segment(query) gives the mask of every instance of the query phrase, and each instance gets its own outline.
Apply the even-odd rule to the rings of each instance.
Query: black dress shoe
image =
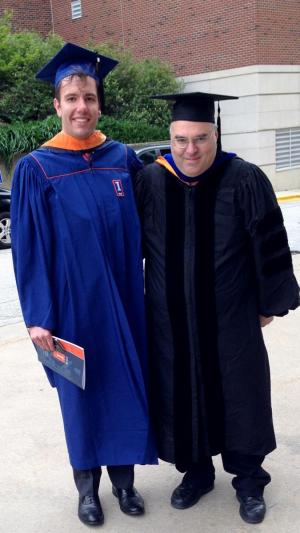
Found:
[[[253,524],[259,523],[263,521],[266,511],[266,505],[263,496],[244,496],[237,494],[237,498],[240,503],[240,510],[239,508],[240,515],[243,520],[248,523]]]
[[[78,514],[79,519],[86,525],[102,525],[104,521],[104,516],[100,502],[99,497],[95,497],[90,495],[79,498]]]
[[[127,489],[119,489],[112,485],[112,493],[118,498],[119,502],[120,509],[126,514],[131,515],[140,515],[144,513],[144,502],[142,497],[134,487]]]
[[[214,489],[214,483],[206,487],[200,487],[192,483],[185,481],[175,488],[172,494],[171,499],[171,504],[174,508],[179,509],[185,509],[190,507],[197,503],[202,496],[207,493]]]

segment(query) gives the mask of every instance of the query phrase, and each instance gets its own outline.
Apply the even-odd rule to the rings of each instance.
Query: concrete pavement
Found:
[[[265,339],[270,355],[274,417],[278,443],[278,449],[268,456],[264,464],[274,479],[265,492],[268,510],[264,523],[254,526],[245,524],[239,516],[237,502],[230,484],[231,476],[223,472],[219,458],[215,458],[216,474],[215,490],[201,499],[199,503],[190,509],[182,511],[171,508],[169,501],[171,492],[180,480],[180,476],[170,464],[162,463],[158,466],[136,467],[136,485],[146,500],[146,516],[133,518],[122,514],[113,495],[106,472],[101,480],[100,495],[105,515],[105,525],[98,529],[110,533],[197,533],[297,533],[300,528],[300,404],[299,400],[300,366],[299,357],[300,335],[300,309],[281,319],[276,319],[265,331]],[[0,374],[1,378],[0,399],[1,412],[0,429],[0,460],[1,464],[0,505],[0,533],[79,533],[89,530],[77,518],[77,497],[68,460],[56,391],[51,388],[39,363],[23,324],[19,322],[0,327]],[[297,278],[300,283],[300,254],[294,254],[293,259]]]

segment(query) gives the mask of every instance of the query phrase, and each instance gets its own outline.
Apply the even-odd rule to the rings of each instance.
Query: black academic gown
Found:
[[[145,167],[135,180],[136,198],[144,232],[144,250],[146,262],[145,278],[148,321],[151,376],[151,410],[156,432],[160,458],[170,462],[183,464],[197,461],[204,455],[212,455],[228,450],[249,454],[266,455],[276,447],[272,419],[269,364],[258,315],[283,315],[299,305],[299,290],[292,268],[292,263],[281,212],[270,182],[259,168],[238,158],[234,157],[209,173],[192,188],[157,163]]]

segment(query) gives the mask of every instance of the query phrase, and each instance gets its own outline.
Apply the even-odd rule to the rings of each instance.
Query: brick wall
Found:
[[[155,14],[150,2],[134,1],[126,3],[125,43],[132,47],[138,55],[147,56],[152,55],[166,58],[173,65],[177,75],[184,75],[228,68],[255,63],[256,53],[256,46],[254,26],[255,5],[252,1],[228,0],[192,0],[185,2],[178,0],[160,0],[155,3]]]
[[[84,45],[89,41],[97,43],[105,41],[120,42],[122,38],[122,21],[121,4],[120,0],[81,0],[83,14],[82,18],[72,20],[71,15],[71,0],[52,0],[53,10],[54,16],[53,21],[54,31],[63,36],[64,40]],[[121,0],[127,4],[127,0]]]
[[[82,0],[83,18],[71,20],[71,0],[52,0],[48,2],[40,2],[44,9],[36,1],[20,2],[16,1],[1,1],[0,15],[2,6],[15,7],[15,20],[21,22],[21,11],[23,15],[23,27],[35,27],[40,31],[47,17],[51,19],[51,3],[53,8],[53,29],[66,40],[84,45],[90,40],[96,42],[111,41],[122,44],[133,51],[138,58],[159,57],[168,61],[173,67],[176,75],[186,75],[258,64],[300,64],[300,17],[299,0],[185,0],[158,0],[151,2],[147,0]],[[32,16],[33,9],[39,9],[40,16]]]
[[[300,4],[299,0],[261,0],[257,2],[257,28],[258,50],[258,59],[257,63],[264,64],[300,64]]]
[[[25,1],[15,0],[0,0],[0,16],[3,16],[5,10],[9,10],[13,11],[13,17],[12,22],[14,31],[27,30],[35,30],[46,36],[52,29],[51,4],[51,0],[40,1],[42,0],[29,0]]]
[[[97,42],[110,40],[123,43],[125,47],[133,50],[137,57],[159,57],[165,59],[172,64],[177,75],[186,75],[195,73],[225,69],[256,64],[298,64],[300,60],[300,48],[299,37],[300,17],[299,0],[192,0],[157,0],[153,2],[146,0],[82,0],[83,18],[71,21],[70,1],[53,0],[54,18],[54,29],[66,39],[82,44],[87,42],[88,37]]]

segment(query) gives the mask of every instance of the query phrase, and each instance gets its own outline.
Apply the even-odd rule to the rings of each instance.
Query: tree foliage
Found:
[[[0,128],[0,159],[3,163],[7,174],[11,172],[14,159],[37,148],[60,131],[61,127],[60,121],[56,115],[52,115],[43,120],[28,122],[19,122],[14,124],[2,125]],[[156,125],[152,125],[143,120],[138,121],[127,119],[120,119],[109,116],[102,116],[98,126],[107,136],[125,143],[138,143],[151,140],[154,141],[164,140],[168,138],[168,128],[163,126]]]
[[[53,88],[47,84],[35,79],[36,72],[65,44],[59,35],[52,34],[45,38],[33,31],[13,32],[11,25],[11,14],[7,11],[0,21],[0,157],[4,162],[7,170],[10,169],[14,158],[37,147],[59,131],[60,125],[53,108]],[[137,60],[130,51],[109,43],[95,44],[90,42],[87,46],[102,54],[119,59],[119,64],[107,77],[104,82],[106,114],[101,118],[100,127],[108,136],[127,143],[161,140],[168,138],[169,108],[165,101],[154,100],[149,97],[154,94],[177,92],[180,87],[168,64],[158,59]]]
[[[53,91],[48,84],[35,79],[35,73],[63,46],[63,41],[59,36],[52,34],[45,39],[39,33],[26,31],[13,33],[11,27],[11,15],[7,12],[0,20],[0,120],[6,123],[31,120],[42,119],[53,113],[52,99]],[[167,64],[158,59],[136,60],[130,51],[125,51],[119,46],[108,44],[95,45],[89,42],[89,48],[94,49],[105,55],[118,59],[120,63],[105,80],[106,113],[118,118],[133,120],[144,120],[156,125],[163,126],[167,124],[169,119],[167,103],[161,101],[150,100],[149,95],[167,92],[174,92],[179,85]]]
[[[130,51],[125,51],[120,47],[110,44],[103,44],[94,47],[99,53],[113,57],[119,61],[119,63],[105,81],[105,100],[106,110],[108,114],[116,117],[134,120],[143,120],[159,126],[167,126],[169,123],[169,106],[165,101],[161,100],[152,99],[151,96],[157,94],[172,93],[178,91],[180,87],[179,83],[175,78],[169,65],[157,58],[149,59],[145,59],[137,61]]]
[[[64,42],[58,35],[50,35],[46,40],[36,32],[24,32],[12,33],[11,28],[11,15],[7,12],[0,20],[0,120],[7,123],[44,118],[51,112],[52,90],[47,84],[42,84],[35,79],[35,74],[48,59],[57,52]]]

